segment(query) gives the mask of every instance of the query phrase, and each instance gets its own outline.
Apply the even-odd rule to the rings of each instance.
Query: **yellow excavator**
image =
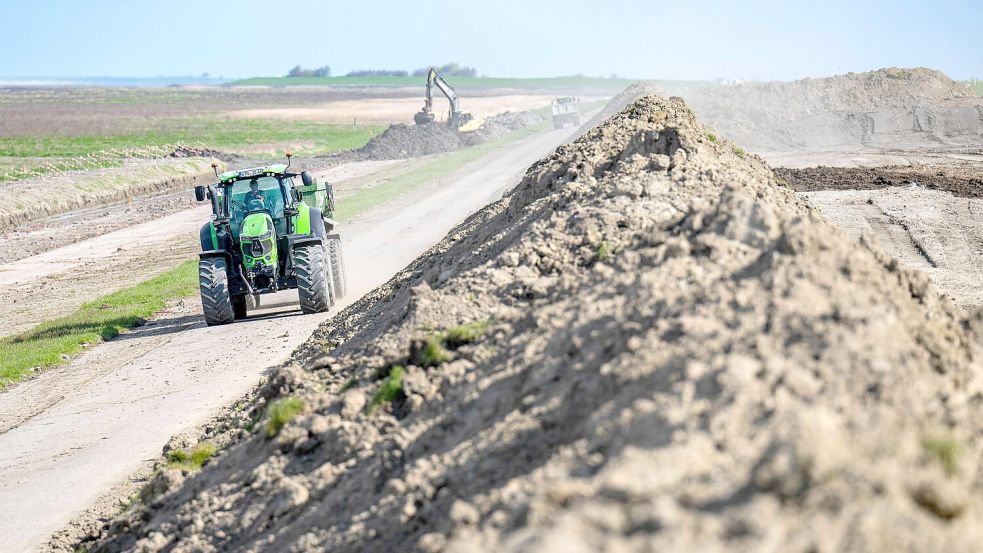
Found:
[[[428,73],[427,79],[425,103],[421,111],[415,114],[414,119],[417,125],[431,124],[435,122],[435,115],[433,109],[433,87],[438,88],[447,98],[450,104],[450,109],[447,124],[449,128],[463,132],[473,131],[480,127],[480,121],[475,120],[470,112],[461,111],[459,97],[455,91],[432,67]]]

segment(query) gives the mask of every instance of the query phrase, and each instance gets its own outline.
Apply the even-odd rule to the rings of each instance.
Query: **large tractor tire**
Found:
[[[344,261],[342,253],[342,248],[340,236],[336,235],[332,235],[328,237],[328,251],[334,287],[335,297],[340,298],[345,296],[347,292],[347,276],[345,272]]]
[[[206,258],[199,261],[199,279],[200,293],[203,311],[206,323],[210,326],[231,323],[235,318],[235,313],[229,291],[226,259],[220,257]]]
[[[329,265],[326,261],[325,248],[318,244],[295,248],[293,262],[296,276],[301,309],[306,314],[326,312],[332,305]]]

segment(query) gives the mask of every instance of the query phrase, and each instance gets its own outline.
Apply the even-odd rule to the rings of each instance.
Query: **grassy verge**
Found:
[[[197,260],[191,260],[150,280],[105,296],[83,305],[74,313],[41,324],[30,331],[0,339],[0,389],[31,374],[31,368],[46,368],[59,364],[70,356],[83,350],[86,345],[113,338],[126,329],[134,326],[162,309],[167,300],[190,296],[197,293]]]
[[[338,202],[336,216],[339,221],[347,221],[365,212],[374,207],[393,200],[427,183],[451,173],[467,164],[493,151],[520,140],[542,130],[539,126],[512,132],[505,136],[474,147],[449,153],[437,158],[430,162],[393,178],[378,185],[360,191]]]

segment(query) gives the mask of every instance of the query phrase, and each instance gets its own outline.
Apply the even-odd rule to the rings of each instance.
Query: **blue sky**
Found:
[[[527,77],[575,74],[680,79],[748,78],[759,79],[789,79],[865,70],[888,66],[927,66],[943,70],[954,78],[983,77],[983,2],[964,0],[911,1],[867,0],[782,1],[542,0],[430,0],[426,2],[367,0],[342,2],[305,0],[255,1],[0,0],[0,76],[126,76],[190,75],[204,73],[234,77],[284,74],[291,66],[331,66],[335,74],[362,68],[411,69],[429,64],[454,61],[476,67],[483,75]]]

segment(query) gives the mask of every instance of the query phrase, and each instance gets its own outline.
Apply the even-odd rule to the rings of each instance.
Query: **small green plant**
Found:
[[[596,258],[599,261],[604,261],[608,260],[615,251],[615,247],[614,244],[606,240],[602,240],[597,247]]]
[[[287,423],[291,420],[305,408],[305,404],[303,400],[293,397],[285,397],[277,400],[271,404],[267,410],[267,421],[266,430],[269,437],[275,436],[283,427]]]
[[[921,444],[923,449],[928,456],[939,463],[947,475],[951,476],[955,474],[959,471],[959,459],[962,452],[962,448],[956,439],[950,435],[936,435],[923,438]]]
[[[167,468],[173,468],[191,471],[196,471],[200,469],[207,460],[217,452],[217,446],[208,442],[202,442],[189,451],[181,449],[169,452],[167,456]]]
[[[741,147],[739,146],[735,146],[734,149],[734,153],[740,157],[745,158],[747,154],[745,150]]]
[[[706,136],[709,142],[714,143],[718,142],[717,141],[717,137],[714,133],[710,133],[708,132]]]
[[[348,390],[354,388],[358,386],[358,379],[353,376],[347,380],[340,388],[339,393],[343,393]]]
[[[388,376],[377,391],[368,407],[368,413],[371,414],[377,408],[384,403],[390,403],[396,400],[403,394],[402,377],[405,371],[404,366],[395,366],[391,368]]]
[[[487,333],[491,321],[487,320],[481,320],[468,323],[450,328],[444,334],[444,341],[448,347],[455,348],[475,342]]]
[[[434,334],[428,338],[420,353],[419,360],[422,367],[435,367],[450,360],[450,355],[444,346],[445,340],[443,334]]]

